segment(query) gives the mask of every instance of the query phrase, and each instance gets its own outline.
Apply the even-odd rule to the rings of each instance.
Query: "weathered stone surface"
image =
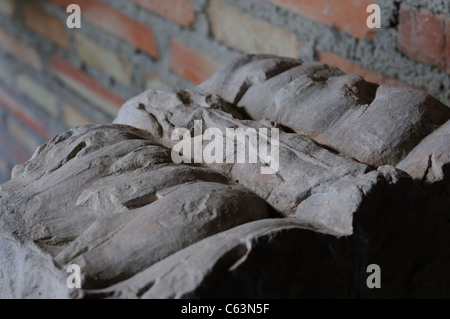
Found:
[[[107,285],[128,277],[189,244],[210,235],[245,222],[268,217],[267,205],[264,201],[243,187],[233,183],[225,176],[212,169],[199,165],[175,165],[170,158],[170,151],[154,142],[143,132],[135,128],[117,125],[79,127],[57,137],[36,151],[32,159],[24,165],[15,167],[13,180],[1,186],[0,193],[0,228],[2,245],[9,245],[8,242],[25,242],[30,248],[31,259],[52,258],[58,268],[75,262],[83,267],[85,288]],[[24,291],[12,295],[18,297],[27,296],[36,297],[40,290]],[[35,271],[26,268],[23,273],[15,273],[13,278],[28,277]],[[2,262],[11,262],[11,258],[2,258]],[[10,269],[10,265],[2,265],[1,269]]]
[[[277,218],[254,221],[204,239],[168,257],[125,281],[104,289],[85,290],[79,297],[88,298],[234,298],[256,298],[367,297],[423,297],[450,296],[450,278],[445,275],[450,260],[444,257],[450,253],[450,248],[444,239],[448,237],[449,223],[442,224],[442,215],[428,216],[427,211],[432,201],[415,192],[409,178],[400,174],[394,184],[384,182],[382,187],[371,194],[359,213],[353,235],[339,239],[333,236],[318,233],[311,227],[294,218]],[[382,267],[382,289],[369,289],[366,284],[367,277],[366,266],[375,262]],[[380,170],[387,174],[386,167]],[[432,243],[424,246],[424,241]]]
[[[378,166],[387,164],[395,165],[408,154],[411,149],[436,128],[450,119],[450,109],[424,92],[384,85],[380,86],[364,81],[360,76],[344,74],[335,68],[316,62],[307,62],[270,56],[245,56],[234,60],[225,65],[210,78],[199,86],[208,93],[217,94],[240,107],[254,119],[263,119],[267,118],[308,136],[320,143],[365,163]]]
[[[422,183],[430,184],[436,182],[449,178],[450,160],[450,120],[427,137],[410,152],[407,157],[400,162],[397,167],[403,170]]]
[[[319,146],[312,140],[299,134],[280,132],[279,141],[279,168],[276,174],[269,175],[261,174],[261,163],[210,164],[251,190],[265,200],[280,213],[286,216],[294,215],[301,220],[305,214],[303,209],[298,209],[298,205],[316,191],[316,188],[324,189],[344,177],[349,180],[359,179],[358,174],[363,174],[368,170],[367,166],[335,154]],[[241,128],[245,130],[249,128],[271,128],[261,123],[249,120],[239,120],[223,110],[231,107],[217,97],[198,91],[167,91],[149,90],[130,100],[122,107],[114,123],[124,124],[145,129],[155,137],[160,143],[169,148],[178,142],[171,139],[174,128],[186,128],[194,132],[194,120],[201,120],[203,130],[210,128],[217,128],[226,140],[226,128]],[[326,212],[322,217],[318,211],[315,219],[308,217],[308,221],[323,232],[331,232],[337,235],[350,235],[352,230],[352,215],[361,203],[363,198],[358,187],[353,187],[345,194],[330,193],[322,199],[333,202],[337,197],[341,197],[341,204],[335,208],[335,218],[329,219]],[[368,189],[372,187],[368,181]],[[351,183],[357,185],[356,181]]]
[[[337,69],[318,63],[304,63],[299,60],[261,55],[241,57],[220,70],[198,88],[190,90],[149,90],[128,101],[112,125],[93,125],[74,128],[39,147],[29,161],[14,168],[11,181],[0,186],[0,298],[205,298],[228,297],[268,298],[329,297],[450,297],[450,245],[450,185],[448,181],[449,153],[449,112],[447,108],[422,92],[373,85],[356,76],[346,75]],[[199,134],[213,128],[224,140],[224,157],[236,155],[236,151],[226,154],[226,141],[236,147],[239,143],[226,135],[227,127],[266,132],[263,138],[268,139],[270,129],[279,128],[279,166],[274,174],[260,174],[271,164],[260,157],[258,163],[174,163],[171,150],[179,141],[170,138],[177,127]],[[368,264],[379,264],[382,270],[382,289],[369,289],[366,284]],[[67,289],[67,269],[69,264],[78,264],[82,271],[82,289]],[[201,123],[201,130],[196,132],[196,124]]]

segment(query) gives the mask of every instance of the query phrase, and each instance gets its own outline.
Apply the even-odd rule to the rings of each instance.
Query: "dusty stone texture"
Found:
[[[254,119],[262,119],[266,118],[279,123],[299,133],[307,135],[321,144],[326,145],[346,155],[368,164],[377,166],[386,164],[395,165],[408,154],[414,146],[435,129],[450,119],[450,109],[424,92],[384,85],[380,86],[364,81],[360,76],[344,74],[337,69],[318,62],[303,62],[299,60],[257,55],[238,58],[225,65],[200,86],[206,92],[219,95],[240,107]]]
[[[339,235],[349,235],[352,231],[352,215],[361,203],[364,192],[363,188],[370,190],[373,185],[377,183],[376,176],[372,174],[362,178],[363,174],[369,170],[368,166],[337,155],[317,145],[313,140],[298,134],[280,132],[279,143],[279,159],[280,165],[276,174],[261,174],[261,163],[210,164],[229,176],[235,181],[253,191],[284,216],[295,216],[301,219],[308,214],[307,221],[323,232],[329,232]],[[219,98],[199,91],[173,90],[150,90],[130,100],[123,106],[114,122],[129,125],[147,130],[162,144],[170,149],[179,141],[171,139],[173,129],[182,127],[194,131],[194,120],[201,120],[203,130],[210,128],[218,128],[226,139],[226,128],[264,128],[271,129],[268,125],[250,120],[239,120],[232,115],[233,111],[225,112],[232,107]],[[342,196],[342,204],[335,207],[335,216],[315,214],[313,219],[298,203],[309,202],[310,195],[320,189],[327,188],[344,177],[353,185]],[[332,202],[337,193],[329,192],[325,199]]]
[[[427,137],[412,150],[397,166],[399,168],[409,173],[414,178],[423,183],[432,184],[432,183],[444,180],[449,175],[448,170],[450,169],[449,165],[450,161],[450,121],[447,122]]]
[[[202,238],[248,221],[268,217],[267,205],[264,201],[243,187],[233,183],[224,175],[210,168],[199,165],[178,165],[171,162],[169,150],[159,145],[143,132],[135,128],[117,125],[104,126],[86,126],[73,129],[47,143],[37,150],[30,161],[15,168],[12,180],[2,185],[0,194],[1,218],[0,229],[2,246],[25,245],[12,259],[10,249],[2,249],[1,269],[8,270],[15,264],[15,271],[9,279],[14,282],[14,286],[2,285],[1,296],[28,297],[47,296],[46,286],[24,284],[18,290],[17,283],[35,274],[36,269],[18,268],[25,252],[32,263],[39,263],[41,258],[52,264],[50,271],[75,262],[83,268],[84,287],[99,287],[119,281]]]
[[[190,298],[409,297],[450,297],[450,245],[450,199],[448,133],[448,109],[423,93],[375,85],[322,64],[263,55],[242,57],[220,70],[198,88],[187,90],[149,90],[126,102],[113,124],[84,126],[72,129],[39,147],[29,161],[14,168],[11,180],[0,187],[0,298]],[[261,174],[261,169],[269,166],[260,159],[257,163],[173,163],[171,149],[178,142],[171,138],[174,128],[185,128],[195,133],[195,121],[202,124],[202,132],[211,127],[227,142],[226,128],[265,129],[279,128],[279,168],[275,174]],[[368,264],[379,264],[382,270],[382,289],[369,289],[366,284]],[[67,269],[69,264],[78,264],[82,271],[82,289],[67,289]]]

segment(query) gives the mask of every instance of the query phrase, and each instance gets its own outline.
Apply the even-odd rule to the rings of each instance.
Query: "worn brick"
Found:
[[[98,83],[98,82],[67,62],[57,55],[54,55],[51,59],[50,64],[55,74],[65,85],[84,97],[95,105],[99,107],[108,114],[115,117],[120,107],[124,102],[126,101]]]
[[[8,16],[8,17],[12,17],[14,10],[15,9],[13,0],[1,0],[0,3],[0,12]]]
[[[149,73],[145,73],[146,84],[146,88],[149,89],[155,89],[165,87],[171,86],[158,77],[154,75]]]
[[[31,4],[27,4],[24,8],[24,21],[27,26],[38,34],[49,39],[49,40],[63,48],[68,49],[70,45],[70,41],[67,32],[67,27],[65,23],[54,16],[50,15]]]
[[[379,84],[389,84],[394,86],[403,87],[411,87],[399,81],[386,76],[373,70],[365,68],[355,62],[345,58],[333,52],[327,51],[319,53],[319,61],[326,64],[334,66],[338,68],[344,72],[348,74],[356,74],[361,76],[367,81]]]
[[[267,0],[279,6],[287,9],[322,24],[333,26],[351,35],[360,39],[373,39],[376,33],[376,29],[368,29],[366,22],[370,14],[366,12],[368,5],[378,2],[374,0],[288,0]]]
[[[157,58],[158,52],[153,32],[149,27],[129,17],[105,3],[95,0],[77,0],[76,3],[80,6],[82,14],[82,18],[94,25],[113,35],[122,39],[140,49],[146,52],[153,57]],[[66,8],[75,1],[72,0],[47,0],[50,2]]]
[[[219,63],[210,59],[199,52],[188,46],[176,39],[172,39],[171,42],[172,55],[171,66],[173,71],[194,83],[198,84],[207,79],[219,67]]]
[[[13,97],[8,93],[0,87],[0,106],[8,112],[12,114],[23,122],[24,124],[32,129],[44,139],[49,139],[52,135],[47,129],[46,125],[29,112],[29,110]]]
[[[8,53],[15,58],[18,58],[22,60],[27,63],[35,69],[39,70],[42,69],[42,64],[39,55],[35,49],[23,43],[18,39],[0,28],[0,50],[4,51]]]
[[[98,44],[80,32],[76,32],[75,35],[76,50],[80,58],[84,61],[98,68],[122,84],[129,86],[132,80],[131,67],[124,56],[118,54]]]
[[[88,124],[92,124],[93,122],[71,105],[64,103],[63,106],[63,118],[64,122],[68,128],[76,127],[82,125]]]
[[[295,34],[282,28],[273,25],[265,21],[253,18],[248,15],[243,13],[236,8],[219,0],[212,0],[210,7],[210,20],[213,36],[218,40],[231,47],[246,53],[251,53],[274,54],[292,57],[297,57],[300,44],[300,42]]]
[[[154,12],[162,16],[167,18],[180,25],[186,27],[192,26],[195,20],[195,15],[194,8],[192,0],[163,0],[165,1],[157,0],[129,0],[134,3],[135,3],[144,8]]]
[[[446,21],[446,31],[445,35],[446,43],[446,53],[445,57],[446,63],[446,72],[449,73],[450,73],[450,18],[447,18]]]
[[[23,74],[19,74],[16,81],[17,87],[24,95],[33,101],[51,115],[56,117],[59,113],[58,108],[58,101],[56,95],[33,79],[27,75]]]
[[[446,54],[445,49],[446,45],[445,36],[445,16],[441,15],[435,15],[425,8],[418,9],[402,3],[400,8],[399,21],[398,50],[413,59],[429,65],[436,66],[445,69],[446,67],[445,59]]]

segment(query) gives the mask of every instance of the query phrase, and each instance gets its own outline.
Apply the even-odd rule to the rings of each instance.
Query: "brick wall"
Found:
[[[188,0],[0,0],[0,182],[7,180],[13,165],[27,160],[38,145],[70,127],[88,123],[109,123],[124,101],[146,89],[166,86],[189,87],[204,80],[224,62],[241,53],[269,53],[320,61],[337,66],[346,72],[360,74],[370,81],[425,89],[445,103],[450,104],[450,1],[440,0]],[[374,30],[366,28],[366,6],[377,2],[381,7],[382,28]],[[72,3],[80,5],[82,12],[82,29],[67,29],[65,22],[67,18],[66,7]]]

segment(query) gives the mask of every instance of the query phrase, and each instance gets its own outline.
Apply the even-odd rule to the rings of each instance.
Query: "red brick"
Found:
[[[211,0],[210,5],[210,20],[213,37],[230,47],[246,53],[259,54],[272,54],[293,57],[297,57],[300,44],[300,42],[294,33],[274,25],[264,20],[259,19],[255,19],[248,15],[243,13],[237,8],[222,1],[218,0]]]
[[[156,89],[164,87],[169,87],[169,84],[168,84],[163,80],[157,76],[154,75],[149,73],[145,73],[146,85],[146,89]]]
[[[358,64],[335,53],[328,51],[319,53],[319,58],[320,62],[337,67],[344,72],[348,74],[356,74],[361,76],[367,81],[379,84],[389,84],[394,86],[411,88],[402,82],[395,80],[377,72],[373,70],[365,68]]]
[[[80,59],[101,70],[119,82],[127,86],[131,85],[132,79],[132,69],[126,57],[98,44],[93,40],[78,31],[74,36],[76,51]]]
[[[63,48],[68,49],[70,45],[70,41],[67,32],[66,33],[67,28],[65,23],[53,16],[52,16],[37,8],[33,5],[27,4],[24,8],[24,17],[25,23],[29,28],[33,30],[38,34],[47,38],[54,43],[58,45]]]
[[[212,75],[219,66],[219,63],[210,59],[199,52],[188,46],[176,39],[171,40],[172,55],[171,66],[173,71],[194,83],[198,84],[202,82]]]
[[[37,81],[25,74],[19,73],[16,78],[16,88],[24,95],[38,105],[50,115],[57,117],[59,112],[58,107],[58,100],[55,94]]]
[[[368,5],[376,3],[376,0],[289,0],[266,0],[308,18],[316,21],[322,24],[333,26],[347,33],[360,39],[373,39],[376,33],[375,29],[368,29],[366,21],[370,14],[366,12]]]
[[[93,123],[90,119],[83,115],[80,111],[68,104],[64,104],[63,107],[63,118],[66,125],[66,126],[70,128]]]
[[[165,1],[157,0],[130,0],[131,2],[135,3],[144,8],[154,12],[169,19],[182,26],[187,27],[192,26],[195,20],[195,15],[194,8],[192,0],[163,0]]]
[[[424,8],[417,9],[408,5],[402,4],[400,9],[399,20],[398,50],[413,59],[429,65],[436,66],[445,69],[445,45],[445,17],[442,15],[434,15],[428,10]]]
[[[449,73],[450,73],[450,18],[447,18],[446,21],[446,59],[445,57],[446,63],[446,72]]]
[[[53,116],[57,117],[59,112],[58,107],[58,100],[55,94],[37,81],[25,74],[19,73],[16,78],[16,87],[21,93],[34,102],[38,105],[49,114]]]
[[[27,63],[34,68],[39,70],[42,68],[42,64],[39,55],[35,49],[23,43],[18,39],[0,28],[0,50],[7,52],[16,59],[16,57]]]
[[[151,55],[152,57],[157,58],[158,54],[157,48],[153,33],[151,29],[143,24],[131,18],[110,6],[97,0],[77,0],[76,3],[80,6],[82,18],[111,34],[120,38]],[[65,9],[69,5],[75,2],[72,0],[47,0],[50,2],[61,6]]]
[[[50,60],[50,64],[53,71],[66,85],[108,113],[113,116],[117,115],[118,110],[125,100],[110,91],[95,80],[87,75],[55,54]]]
[[[47,129],[44,123],[43,123],[34,116],[19,102],[8,93],[1,88],[0,89],[0,107],[3,107],[7,112],[11,113],[43,138],[48,140],[52,135]]]

